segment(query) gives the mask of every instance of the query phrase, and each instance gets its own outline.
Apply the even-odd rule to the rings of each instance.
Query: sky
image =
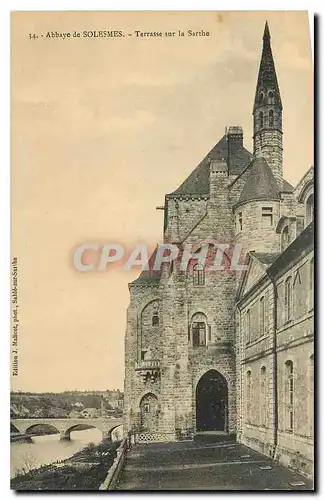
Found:
[[[19,375],[12,377],[12,390],[51,391],[124,388],[124,337],[129,296],[127,283],[137,277],[140,271],[123,271],[119,266],[104,272],[79,273],[72,265],[73,250],[83,242],[123,244],[129,249],[139,242],[145,242],[152,246],[162,241],[163,213],[155,208],[163,204],[165,194],[175,190],[223,135],[227,125],[243,126],[245,147],[252,151],[252,112],[265,20],[269,23],[272,46],[284,110],[284,178],[295,185],[313,163],[313,73],[307,13],[301,12],[20,12],[12,14],[11,63],[12,253],[18,260],[19,340],[18,355]],[[112,38],[47,38],[47,31],[68,32],[91,30],[122,30],[127,36]],[[209,37],[136,37],[133,31],[185,31],[190,29],[209,31]],[[28,38],[35,33],[39,38]]]

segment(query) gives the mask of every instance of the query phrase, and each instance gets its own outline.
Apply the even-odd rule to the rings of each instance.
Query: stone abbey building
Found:
[[[253,153],[244,148],[242,127],[228,126],[225,134],[174,193],[165,195],[164,242],[176,244],[182,251],[189,243],[193,250],[187,268],[183,269],[178,260],[163,265],[161,270],[144,270],[136,280],[129,284],[130,295],[125,342],[125,431],[135,434],[138,441],[168,441],[192,439],[198,433],[207,432],[235,434],[238,441],[311,475],[313,459],[313,374],[314,370],[313,331],[313,168],[309,169],[295,188],[283,178],[283,107],[272,53],[269,29],[266,22],[263,38],[263,47],[253,107]],[[200,264],[202,244],[209,245],[208,255],[215,255],[215,242],[224,245],[223,270]],[[230,253],[234,248],[241,248],[241,262],[246,264],[245,271],[232,270]]]

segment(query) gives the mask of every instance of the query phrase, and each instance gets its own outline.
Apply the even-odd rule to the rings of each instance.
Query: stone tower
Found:
[[[256,157],[261,156],[265,158],[272,171],[280,189],[282,188],[283,180],[283,142],[282,119],[282,104],[271,47],[269,27],[266,21],[263,38],[263,47],[257,83],[253,111],[253,153]]]
[[[244,146],[242,128],[238,125],[227,127],[225,133],[178,188],[165,196],[164,211],[164,243],[172,243],[184,254],[186,246],[190,246],[190,261],[184,266],[177,260],[158,270],[152,264],[157,253],[152,255],[147,269],[129,285],[130,301],[127,313],[127,327],[125,339],[125,381],[124,430],[135,435],[138,441],[170,441],[193,438],[199,432],[213,432],[235,434],[238,422],[236,403],[237,386],[236,351],[236,316],[235,301],[238,275],[231,268],[231,255],[225,251],[221,270],[199,262],[198,256],[205,244],[215,256],[215,244],[229,246],[239,242],[246,251],[275,253],[279,251],[279,236],[275,230],[281,213],[280,208],[282,190],[290,204],[290,193],[293,189],[282,177],[282,106],[271,49],[269,29],[266,23],[263,40],[263,48],[253,112],[254,120],[254,157]]]

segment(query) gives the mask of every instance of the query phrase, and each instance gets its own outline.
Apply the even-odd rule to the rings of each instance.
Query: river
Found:
[[[11,442],[11,477],[17,476],[18,471],[24,467],[35,468],[61,460],[67,459],[86,446],[90,442],[97,444],[101,441],[102,437],[101,431],[92,427],[91,429],[71,432],[71,441],[60,441],[60,434],[37,436],[32,438],[32,443],[16,442]]]

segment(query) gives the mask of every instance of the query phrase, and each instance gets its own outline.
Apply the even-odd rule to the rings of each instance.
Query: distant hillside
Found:
[[[68,391],[61,393],[43,393],[11,392],[11,417],[22,418],[42,418],[61,418],[71,416],[81,416],[86,409],[101,410],[104,412],[112,412],[121,413],[123,406],[123,393],[117,390],[110,391]]]

